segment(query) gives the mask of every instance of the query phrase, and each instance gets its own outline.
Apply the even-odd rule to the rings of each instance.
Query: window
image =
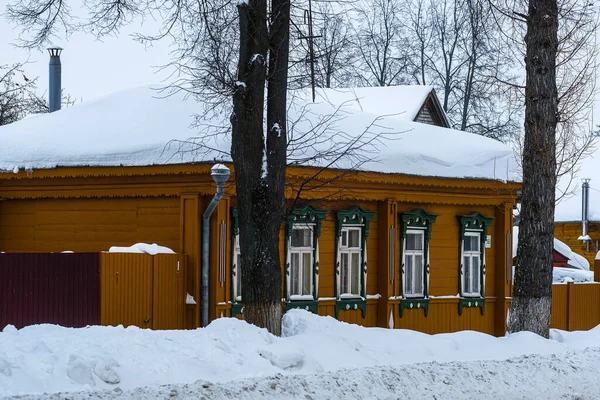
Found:
[[[318,280],[319,258],[319,238],[322,220],[326,217],[327,211],[315,209],[311,205],[291,212],[286,224],[285,279],[286,309],[302,308],[318,314]]]
[[[459,314],[462,315],[462,311],[464,307],[479,307],[483,316],[485,303],[485,280],[486,276],[485,259],[485,240],[487,236],[487,231],[493,220],[492,218],[487,218],[479,213],[474,213],[469,215],[459,217],[460,223],[460,241],[459,248],[460,252],[459,271],[459,291],[461,298],[459,301]]]
[[[464,236],[462,252],[463,264],[463,279],[462,283],[463,291],[463,296],[480,296],[480,274],[481,254],[480,250],[481,234],[478,232],[473,232],[467,231]]]
[[[232,273],[233,277],[232,281],[233,287],[233,300],[237,302],[241,301],[242,287],[240,261],[241,256],[240,251],[239,234],[235,234],[233,242],[234,242],[233,249],[233,260]]]
[[[313,260],[314,247],[313,246],[313,226],[307,225],[295,225],[292,230],[290,245],[290,287],[289,294],[291,300],[298,299],[306,299],[310,298],[312,301],[312,282]]]
[[[340,256],[341,263],[340,268],[340,298],[360,297],[361,292],[360,287],[361,246],[361,228],[352,227],[343,227],[341,233]]]
[[[337,299],[336,306],[336,318],[341,310],[361,310],[364,318],[366,311],[367,254],[366,240],[368,236],[370,223],[375,213],[366,211],[358,206],[350,210],[337,212],[336,242],[335,289]]]
[[[428,295],[429,275],[429,243],[431,235],[433,222],[434,224],[438,216],[426,213],[424,210],[416,210],[412,212],[400,214],[399,221],[401,225],[401,291],[400,314],[401,318],[406,309],[423,309],[426,317],[428,314],[428,309],[429,299]]]
[[[404,255],[404,266],[405,270],[404,287],[404,295],[407,297],[424,297],[424,232],[421,230],[408,230],[406,236]]]
[[[231,315],[233,318],[242,313],[242,285],[241,258],[239,232],[239,227],[238,212],[237,208],[232,208],[231,211],[232,230],[231,237],[231,299],[232,306]]]

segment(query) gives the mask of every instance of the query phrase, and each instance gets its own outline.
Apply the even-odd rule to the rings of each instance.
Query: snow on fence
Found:
[[[590,329],[600,324],[600,260],[596,260],[594,267],[594,283],[576,283],[570,282],[566,284],[554,284],[552,288],[552,300],[551,327],[569,331]]]
[[[88,325],[135,325],[142,328],[161,329],[185,329],[186,273],[186,257],[181,254],[164,254],[154,255],[130,253],[0,253],[0,331],[9,323],[19,328],[35,324],[48,323],[71,327],[82,327]]]

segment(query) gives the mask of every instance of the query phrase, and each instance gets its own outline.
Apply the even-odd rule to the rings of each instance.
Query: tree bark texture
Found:
[[[554,212],[556,176],[555,141],[558,108],[557,104],[556,71],[557,35],[558,21],[557,0],[530,0],[527,23],[526,46],[526,90],[525,135],[522,164],[523,170],[523,179],[521,215],[514,290],[508,320],[508,332],[528,330],[545,337],[549,336],[552,283],[552,263]]]
[[[249,0],[248,4],[242,1],[238,7],[240,18],[240,48],[238,70],[238,81],[233,98],[234,110],[231,117],[232,127],[232,158],[234,163],[239,217],[242,285],[242,300],[244,304],[244,318],[248,322],[267,329],[273,334],[280,335],[282,311],[281,298],[282,294],[281,263],[279,253],[279,235],[285,212],[284,192],[286,169],[286,105],[289,41],[289,25],[290,3],[286,0],[271,0],[271,16],[267,15],[267,0]],[[267,132],[264,132],[265,82],[268,82],[267,110],[266,114]]]

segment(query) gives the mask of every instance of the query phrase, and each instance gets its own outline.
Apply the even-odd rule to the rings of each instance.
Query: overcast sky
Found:
[[[153,47],[147,48],[132,39],[130,35],[135,32],[156,33],[160,25],[151,19],[143,24],[139,21],[128,26],[120,32],[118,37],[111,36],[99,41],[92,36],[83,32],[76,32],[68,38],[58,38],[52,44],[65,48],[61,56],[62,66],[62,86],[65,92],[77,99],[88,100],[123,89],[153,83],[159,83],[168,78],[168,71],[158,71],[158,67],[166,64],[169,60],[170,43],[168,39],[155,43]],[[38,88],[42,94],[48,86],[48,63],[49,57],[46,50],[26,50],[15,47],[20,30],[8,22],[2,14],[5,10],[7,0],[0,0],[0,64],[29,61],[25,68],[27,76],[31,78],[38,77]],[[594,109],[594,126],[600,123],[600,101],[598,97]],[[71,0],[71,4],[76,4],[76,0]],[[81,12],[81,17],[86,16]]]
[[[75,33],[67,39],[63,37],[54,40],[53,44],[64,48],[61,58],[62,66],[62,88],[77,99],[82,97],[84,101],[122,89],[153,83],[158,83],[167,77],[166,71],[158,72],[156,67],[166,64],[169,59],[169,42],[164,40],[147,49],[141,44],[131,39],[130,34],[142,30],[146,32],[153,28],[152,21],[142,27],[140,23],[129,26],[117,37],[107,37],[100,41],[96,40],[93,36],[80,32]],[[15,47],[20,30],[16,29],[2,14],[0,18],[0,64],[9,64],[30,60],[25,69],[28,78],[39,77],[38,87],[42,93],[48,88],[48,66],[49,56],[46,50],[27,50]],[[0,0],[0,13],[5,11],[5,0]]]

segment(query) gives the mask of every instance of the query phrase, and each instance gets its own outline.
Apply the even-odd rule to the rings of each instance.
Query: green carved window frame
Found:
[[[338,211],[336,215],[335,262],[335,277],[334,281],[336,300],[336,318],[339,318],[339,312],[345,310],[355,310],[360,309],[364,318],[366,314],[367,252],[367,239],[369,234],[370,222],[374,219],[375,212],[366,211],[358,206],[348,210]],[[360,238],[359,285],[359,292],[356,297],[350,298],[342,298],[340,293],[341,289],[341,250],[342,232],[346,228],[359,228],[361,232]]]
[[[488,229],[493,222],[493,218],[486,217],[480,213],[473,213],[468,215],[459,216],[460,225],[459,238],[459,293],[460,297],[459,302],[459,315],[462,315],[464,307],[479,307],[481,311],[481,315],[484,315],[485,303],[485,280],[486,274],[485,245]],[[464,293],[464,281],[466,273],[463,256],[464,252],[465,237],[471,236],[475,233],[479,235],[479,255],[480,259],[478,272],[479,284],[479,295],[467,294]]]
[[[234,318],[243,311],[243,305],[241,301],[241,272],[239,266],[237,263],[237,249],[239,246],[239,224],[238,211],[235,207],[231,209],[232,232],[231,233],[231,266],[230,270],[231,276],[231,283],[230,287],[232,308],[231,315]]]
[[[321,233],[322,221],[326,218],[327,212],[326,210],[317,209],[309,205],[303,208],[293,210],[289,215],[286,222],[285,237],[285,256],[284,287],[286,310],[300,308],[318,314],[318,285],[319,263],[319,238]],[[291,300],[290,295],[291,269],[291,243],[294,226],[308,226],[312,228],[312,253],[311,290],[312,299]]]
[[[433,223],[437,220],[437,215],[429,214],[423,210],[416,210],[409,213],[400,213],[399,217],[399,221],[401,225],[400,247],[401,251],[401,259],[400,274],[401,278],[400,289],[401,294],[400,309],[400,316],[402,317],[405,309],[423,309],[426,317],[428,315],[429,295],[429,284],[430,268],[429,257],[430,253],[429,244],[431,237]],[[406,274],[407,272],[405,263],[406,241],[408,234],[413,232],[422,232],[423,236],[423,269],[421,275],[422,279],[423,291],[422,295],[409,295],[405,293],[406,289]]]

